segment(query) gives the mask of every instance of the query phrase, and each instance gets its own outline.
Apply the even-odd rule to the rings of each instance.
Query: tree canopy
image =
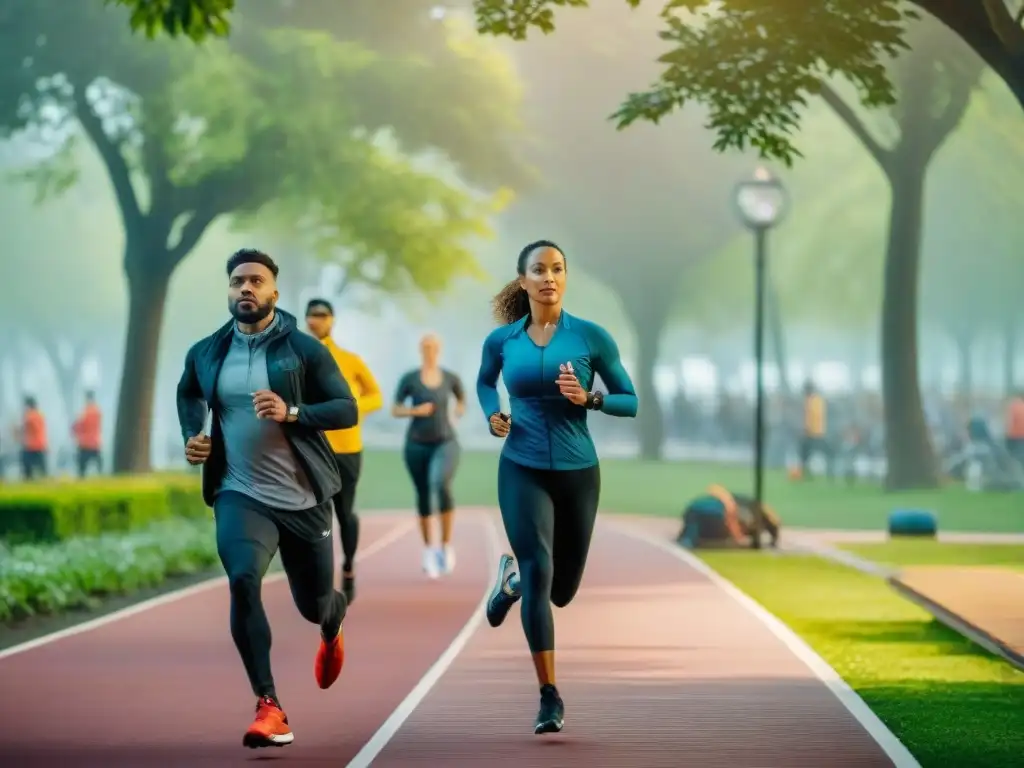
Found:
[[[44,1],[10,6],[0,18],[0,136],[29,136],[42,150],[33,177],[45,195],[60,195],[77,179],[70,161],[76,141],[88,140],[102,159],[125,228],[124,265],[130,296],[115,466],[122,469],[147,453],[144,429],[153,394],[138,383],[151,381],[169,277],[217,218],[228,217],[246,226],[285,227],[324,257],[343,262],[354,278],[392,291],[412,287],[436,295],[454,275],[476,270],[468,239],[489,233],[488,217],[507,197],[504,188],[524,182],[527,174],[514,155],[511,138],[519,132],[517,82],[506,61],[466,26],[431,18],[427,2],[400,0],[386,5],[364,0],[339,5],[318,0],[296,4],[251,0],[235,18],[231,37],[194,47],[133,35],[120,10],[104,4]]]
[[[889,60],[907,48],[907,22],[926,12],[952,30],[1001,76],[1024,107],[1024,12],[1011,10],[1004,0],[984,0],[974,3],[945,0],[824,0],[796,3],[778,0],[662,0],[663,37],[674,49],[659,57],[664,70],[647,90],[630,94],[613,117],[621,128],[639,120],[656,121],[692,101],[708,108],[708,126],[716,133],[716,149],[755,147],[762,155],[789,163],[800,154],[792,138],[811,99],[821,93],[823,85],[838,74],[852,82],[863,105],[876,108],[896,101],[895,87],[886,69]],[[526,4],[513,0],[473,0],[479,30],[492,34],[524,40],[532,29],[547,33],[555,30],[554,8],[588,6],[588,0],[542,0]],[[640,6],[642,0],[623,0],[632,7]]]
[[[708,109],[708,126],[716,132],[716,149],[755,147],[762,155],[790,162],[800,154],[793,139],[808,104],[830,78],[841,74],[855,85],[860,101],[869,108],[893,103],[895,90],[886,70],[887,60],[907,47],[905,22],[924,13],[935,17],[960,37],[1006,82],[1020,104],[1024,107],[1024,6],[1014,10],[1006,0],[907,0],[815,0],[795,3],[788,0],[648,0],[659,7],[664,26],[659,36],[673,47],[660,58],[664,70],[647,90],[631,93],[613,117],[621,128],[639,120],[657,121],[688,102],[702,104]],[[131,24],[152,34],[162,30],[173,35],[185,34],[195,39],[227,32],[233,0],[108,0],[132,9]],[[532,32],[551,33],[556,29],[556,10],[589,8],[590,0],[472,0],[479,31],[523,41]],[[642,0],[622,0],[623,4],[636,9]]]

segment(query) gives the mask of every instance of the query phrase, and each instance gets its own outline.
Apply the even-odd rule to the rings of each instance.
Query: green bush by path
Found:
[[[175,519],[158,522],[136,532],[77,538],[54,544],[0,545],[0,624],[42,614],[50,614],[91,606],[100,598],[157,586],[169,578],[201,572],[215,565],[218,559],[212,519]]]
[[[817,557],[797,555],[773,556],[742,551],[716,552],[699,552],[702,559],[788,625],[834,668],[918,759],[923,768],[999,768],[1020,764],[1024,748],[1024,674],[932,618],[927,612],[895,593],[883,580]]]
[[[77,535],[92,535],[109,530],[132,530],[155,520],[175,517],[206,518],[210,513],[201,500],[198,472],[0,486],[0,538],[9,541],[54,541]],[[887,493],[875,484],[854,485],[824,480],[791,482],[779,471],[766,473],[766,497],[781,516],[784,528],[804,527],[884,530],[889,512],[900,506],[935,510],[942,531],[1024,532],[1024,493],[972,493],[959,486],[903,493]],[[752,470],[746,465],[606,458],[601,463],[602,511],[678,517],[688,501],[715,482],[740,492],[751,489]],[[371,449],[365,450],[357,504],[363,514],[379,509],[406,509],[413,515],[414,495],[400,451]],[[498,452],[466,451],[462,455],[453,486],[458,506],[496,506]]]
[[[156,521],[175,518],[201,519],[209,516],[209,511],[202,500],[198,475],[178,474],[154,474],[141,476],[103,477],[81,481],[53,481],[0,487],[0,539],[10,543],[63,541],[74,537],[135,530]]]

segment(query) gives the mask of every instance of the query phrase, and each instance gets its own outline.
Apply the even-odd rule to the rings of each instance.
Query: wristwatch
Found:
[[[299,406],[289,406],[287,412],[287,420],[291,422],[296,421],[299,415]]]
[[[599,391],[588,393],[586,404],[587,409],[600,411],[603,404],[603,393]]]

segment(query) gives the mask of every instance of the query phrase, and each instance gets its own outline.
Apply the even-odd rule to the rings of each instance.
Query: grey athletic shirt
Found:
[[[464,400],[464,390],[460,378],[452,372],[442,369],[442,383],[436,388],[430,388],[422,383],[419,368],[408,372],[399,381],[395,396],[395,404],[402,405],[409,401],[410,407],[429,402],[434,404],[435,408],[432,416],[411,418],[406,437],[408,441],[420,443],[437,443],[455,439],[456,435],[449,413],[449,407],[452,399]]]
[[[276,317],[269,327],[259,334],[245,335],[235,327],[232,340],[217,382],[218,418],[225,449],[226,469],[218,492],[236,491],[277,510],[295,511],[308,509],[317,505],[314,492],[294,454],[281,425],[271,420],[257,419],[251,393],[269,388],[266,354],[267,343],[280,329],[280,319]]]

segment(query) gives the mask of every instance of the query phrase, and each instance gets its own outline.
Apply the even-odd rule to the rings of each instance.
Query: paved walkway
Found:
[[[274,632],[275,675],[297,739],[284,750],[250,752],[239,745],[253,705],[227,630],[227,595],[222,583],[19,653],[0,654],[0,688],[18,694],[0,724],[4,766],[236,766],[264,757],[305,766],[534,766],[746,768],[916,766],[912,758],[824,663],[770,616],[639,521],[611,517],[599,524],[584,585],[572,606],[557,611],[559,683],[567,708],[565,732],[555,736],[532,736],[537,694],[516,611],[497,631],[482,623],[480,607],[500,540],[492,513],[466,510],[457,528],[458,570],[445,579],[429,583],[419,572],[418,542],[408,516],[366,516],[358,599],[346,624],[347,664],[340,681],[327,693],[316,688],[311,671],[318,634],[295,613],[286,584],[278,579],[263,589]]]

